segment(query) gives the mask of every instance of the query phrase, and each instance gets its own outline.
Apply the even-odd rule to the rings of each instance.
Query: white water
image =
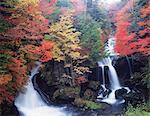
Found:
[[[126,87],[121,87],[120,83],[119,82],[117,73],[115,69],[112,64],[112,59],[110,57],[106,57],[108,58],[105,58],[98,62],[99,67],[103,68],[102,69],[102,72],[103,84],[101,85],[103,89],[104,93],[107,89],[105,83],[104,67],[105,66],[107,66],[109,69],[108,74],[110,83],[110,87],[111,93],[110,92],[107,96],[103,97],[103,92],[99,94],[100,95],[96,98],[100,99],[98,98],[103,99],[100,101],[105,102],[109,104],[113,104],[120,103],[118,104],[125,102],[124,100],[117,100],[115,96],[115,91],[119,89],[122,89],[123,88],[127,90],[127,94],[130,90]],[[115,56],[115,53],[113,47],[114,49],[115,39],[116,38],[111,38],[108,40],[108,44],[105,48],[105,50],[109,51],[110,56]]]
[[[25,87],[25,91],[19,94],[20,95],[16,98],[15,103],[15,105],[18,109],[20,113],[20,115],[25,116],[68,116],[70,115],[66,115],[65,110],[64,112],[64,108],[60,108],[49,106],[44,102],[37,91],[35,91],[33,86],[32,79],[35,74],[37,74],[40,67],[40,63],[37,63],[37,65],[31,72],[31,76],[29,76],[29,80],[26,86]]]
[[[102,61],[98,62],[100,68],[101,66],[102,68],[102,72],[103,80],[103,84],[102,85],[104,89],[104,92],[106,90],[105,83],[104,68],[104,66],[108,66],[109,69],[108,74],[110,82],[111,88],[110,88],[112,92],[108,95],[109,96],[104,98],[102,96],[102,94],[99,95],[98,98],[103,98],[101,101],[106,102],[110,104],[114,104],[114,103],[118,102],[115,97],[115,92],[117,89],[121,89],[121,88],[118,78],[115,68],[112,66],[112,61],[110,57],[107,58],[104,58]]]

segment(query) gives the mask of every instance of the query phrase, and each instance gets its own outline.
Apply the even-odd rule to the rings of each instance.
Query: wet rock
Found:
[[[53,99],[55,102],[64,103],[70,103],[74,101],[77,96],[78,98],[79,94],[79,87],[71,88],[73,87],[63,87],[61,88],[56,90],[53,95]]]
[[[90,100],[86,100],[81,98],[76,98],[74,102],[74,105],[81,108],[94,110],[99,109],[103,109],[103,105],[100,103],[95,102]]]
[[[88,100],[93,99],[94,100],[97,96],[98,95],[94,93],[96,92],[91,91],[93,90],[87,89],[84,94],[84,97],[83,98]]]
[[[100,97],[101,96],[97,97],[100,99],[107,96],[111,93],[111,90],[102,85],[101,86],[98,94],[102,96]]]
[[[103,97],[104,97],[108,96],[111,92],[111,90],[109,89],[105,90],[103,93]]]
[[[79,86],[81,87],[80,94],[81,99],[83,97],[89,99],[93,99],[97,97],[100,86],[100,83],[97,81],[89,80],[91,81],[85,82],[87,83],[83,83]]]
[[[138,104],[142,104],[144,102],[143,99],[144,101],[143,96],[140,91],[136,90],[132,90],[130,93],[125,95],[124,98],[126,102],[126,104],[130,104],[129,103],[133,105],[134,106],[136,106]]]
[[[80,86],[80,93],[79,94],[81,98],[84,97],[84,94],[86,90],[88,87],[89,82],[85,82],[87,83],[81,83]]]
[[[15,105],[13,104],[4,103],[2,104],[1,105],[1,114],[0,115],[3,116],[19,116],[19,113]]]
[[[120,100],[124,99],[124,98],[127,93],[129,91],[124,88],[120,88],[122,89],[119,89],[115,91],[115,95],[116,99],[120,99]]]
[[[149,61],[147,57],[141,54],[135,54],[131,57],[132,56],[126,57],[121,57],[116,60],[115,67],[116,70],[119,78],[122,85],[126,85],[126,86],[130,85],[128,86],[134,86],[131,84],[127,82],[131,79],[131,78],[133,75],[134,74],[137,72],[141,72],[142,68],[145,67],[146,64],[148,64],[148,60]]]
[[[100,82],[96,81],[91,81],[93,80],[89,81],[88,88],[94,90],[92,91],[96,91],[99,90],[100,86]]]
[[[42,76],[46,82],[47,84],[52,86],[53,85],[59,85],[61,82],[61,84],[65,84],[66,83],[62,83],[66,81],[62,81],[63,74],[65,73],[64,64],[61,60],[61,62],[57,62],[53,60],[52,60],[50,61],[46,64],[44,69],[40,72],[42,72]]]

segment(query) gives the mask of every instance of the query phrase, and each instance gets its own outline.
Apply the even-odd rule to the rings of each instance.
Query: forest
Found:
[[[150,23],[149,19],[150,15],[150,0],[120,0],[119,2],[111,4],[110,3],[106,3],[102,0],[1,0],[0,3],[0,105],[0,116],[18,116],[22,114],[26,116],[92,116],[93,114],[97,116],[114,116],[118,115],[133,116],[149,116],[150,114],[150,58]],[[33,105],[33,109],[29,114],[28,111]],[[113,53],[109,48],[113,45]],[[27,96],[27,92],[35,95]],[[43,104],[46,105],[38,105],[38,101]],[[116,103],[111,103],[114,99]],[[107,102],[109,98],[111,102]],[[36,114],[37,110],[40,114]],[[33,90],[31,92],[31,85]],[[35,108],[42,108],[39,110]],[[54,115],[56,111],[58,114]],[[54,113],[53,115],[49,113]]]

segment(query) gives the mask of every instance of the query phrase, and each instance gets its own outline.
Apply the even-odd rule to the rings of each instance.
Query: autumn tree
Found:
[[[116,20],[116,27],[117,25],[116,36],[115,34],[117,41],[116,39],[116,43],[115,50],[121,55],[127,55],[135,53],[142,53],[146,55],[148,55],[150,54],[149,50],[150,51],[149,45],[150,43],[150,39],[148,35],[149,29],[150,31],[148,18],[149,16],[149,6],[150,2],[147,0],[142,0],[144,1],[138,0],[139,1],[131,0],[117,13]]]
[[[101,56],[100,51],[101,46],[100,33],[101,32],[100,25],[99,26],[98,22],[94,21],[90,15],[87,15],[85,20],[84,14],[83,16],[79,16],[76,21],[76,26],[78,30],[81,30],[79,31],[83,34],[80,35],[80,44],[88,55],[88,58],[93,64],[99,60],[100,60]]]
[[[26,83],[28,71],[27,69],[31,62],[35,60],[39,60],[43,62],[45,62],[49,60],[51,60],[52,56],[50,51],[53,45],[53,43],[49,41],[43,40],[43,36],[46,32],[47,34],[49,24],[48,20],[44,17],[45,15],[50,13],[53,12],[53,8],[55,3],[56,3],[56,0],[52,0],[51,2],[35,0],[16,0],[18,1],[10,0],[3,0],[0,5],[1,13],[3,15],[0,16],[1,20],[0,37],[0,42],[1,40],[0,47],[0,58],[1,62],[0,73],[0,103],[4,101],[6,101],[10,102],[14,100],[16,94],[23,86]],[[44,8],[41,8],[41,4],[43,4]]]
[[[85,55],[80,53],[80,50],[81,48],[79,44],[80,44],[79,36],[81,33],[77,31],[76,30],[73,26],[73,19],[72,14],[73,13],[69,12],[62,15],[61,16],[59,22],[56,23],[51,25],[49,31],[50,34],[49,35],[45,35],[45,39],[53,41],[55,45],[53,48],[52,53],[53,59],[56,61],[64,61],[65,68],[69,68],[71,73],[70,74],[68,73],[63,76],[70,76],[74,81],[74,79],[76,75],[74,74],[79,74],[81,75],[88,71],[88,68],[81,66],[82,62],[88,57]]]

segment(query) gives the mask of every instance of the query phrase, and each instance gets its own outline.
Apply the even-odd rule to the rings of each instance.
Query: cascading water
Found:
[[[20,93],[18,97],[17,97],[15,101],[15,105],[18,109],[20,113],[21,116],[51,116],[49,115],[58,116],[66,116],[66,112],[65,114],[63,108],[60,108],[49,106],[44,102],[40,96],[37,91],[35,91],[33,86],[32,79],[35,74],[37,74],[40,67],[40,63],[38,62],[36,67],[31,71],[31,76],[29,76],[29,80],[26,86],[25,87],[25,92]]]
[[[117,73],[115,69],[112,64],[112,59],[110,57],[106,57],[108,58],[105,58],[98,62],[99,67],[103,68],[102,69],[102,76],[103,82],[101,86],[102,87],[97,98],[98,98],[98,101],[100,98],[100,101],[105,102],[109,104],[123,103],[124,102],[123,98],[122,100],[117,100],[115,95],[115,91],[123,88],[127,90],[127,94],[130,90],[126,87],[121,87],[121,86],[118,79]],[[106,46],[106,50],[110,52],[110,56],[115,56],[115,53],[113,49],[114,43],[114,39],[116,38],[110,38],[108,41],[108,45]],[[104,70],[105,71],[104,69],[106,69],[103,67],[107,66],[108,68],[108,75],[110,83],[110,87],[109,88],[107,87],[106,86]]]
[[[130,73],[131,80],[133,78],[133,74],[131,64],[129,59],[127,55],[126,58],[128,65]]]

